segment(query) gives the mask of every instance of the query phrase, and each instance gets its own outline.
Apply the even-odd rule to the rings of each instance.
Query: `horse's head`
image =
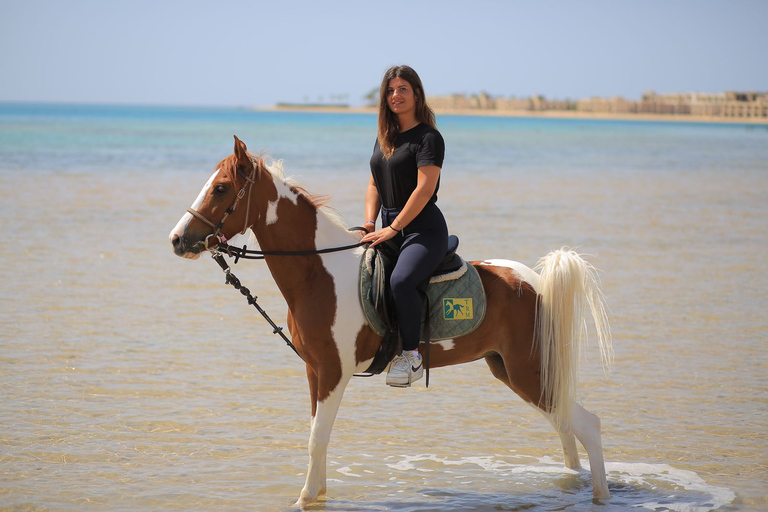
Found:
[[[262,164],[260,160],[253,160],[247,152],[246,145],[235,136],[234,154],[221,161],[193,204],[170,233],[170,240],[176,255],[191,259],[197,259],[202,252],[223,242],[239,233],[244,233],[253,223],[253,214],[250,210],[250,196],[254,181]]]

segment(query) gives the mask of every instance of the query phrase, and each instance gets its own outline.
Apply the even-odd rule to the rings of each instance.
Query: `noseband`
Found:
[[[239,234],[244,234],[249,227],[250,205],[251,192],[254,183],[257,170],[256,163],[252,161],[252,171],[250,177],[235,167],[236,173],[245,179],[243,187],[238,192],[231,205],[225,212],[220,221],[216,224],[191,207],[187,209],[189,213],[213,229],[213,232],[204,239],[204,246],[206,250],[218,245],[226,243],[227,237],[220,231],[228,216],[235,211],[238,203],[246,194],[247,187],[246,212],[244,226]],[[212,245],[208,244],[211,237],[216,238],[217,242]]]

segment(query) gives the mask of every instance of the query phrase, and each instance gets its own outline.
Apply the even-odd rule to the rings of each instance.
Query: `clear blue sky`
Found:
[[[363,104],[363,96],[378,85],[385,69],[392,64],[408,63],[420,73],[429,95],[484,92],[502,96],[542,94],[553,99],[619,95],[636,100],[648,88],[661,92],[748,90],[768,91],[768,0],[586,0],[582,1],[406,0],[363,1],[245,0],[0,0],[0,101],[27,101],[194,105],[268,106],[277,103],[344,99],[351,104]]]

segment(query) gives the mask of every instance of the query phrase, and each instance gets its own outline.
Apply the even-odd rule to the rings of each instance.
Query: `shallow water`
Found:
[[[760,510],[768,507],[767,317],[768,129],[729,126],[456,118],[438,119],[449,149],[439,200],[466,259],[512,258],[532,266],[540,256],[563,245],[577,246],[598,269],[612,314],[615,354],[613,372],[604,375],[595,348],[582,367],[582,402],[601,418],[611,502],[593,503],[589,472],[564,469],[557,436],[541,416],[492,378],[484,362],[435,370],[428,390],[421,384],[407,390],[386,387],[382,376],[352,381],[341,408],[328,453],[328,495],[314,510],[725,510]],[[217,161],[231,152],[231,134],[238,133],[255,152],[267,147],[309,191],[333,194],[332,204],[353,223],[359,223],[374,125],[370,116],[336,116],[163,109],[4,106],[0,111],[0,210],[6,241],[0,250],[0,396],[0,510],[288,510],[299,494],[306,470],[310,404],[302,364],[235,291],[223,285],[223,274],[208,258],[187,262],[173,256],[166,236],[202,186]],[[249,261],[237,265],[236,274],[259,295],[260,304],[281,324],[286,309],[265,267]]]

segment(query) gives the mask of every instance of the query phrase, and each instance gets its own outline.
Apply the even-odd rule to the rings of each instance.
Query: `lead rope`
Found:
[[[243,295],[247,298],[249,304],[253,305],[257,310],[273,328],[273,334],[278,334],[303,362],[303,359],[292,342],[283,332],[283,328],[277,325],[262,308],[257,304],[257,297],[253,296],[248,288],[243,286],[240,281],[232,272],[228,264],[219,250],[211,249],[211,256],[222,269],[226,275],[225,284],[230,284]],[[288,252],[279,251],[275,251],[271,254],[287,256],[298,256],[308,254],[320,254],[328,252],[334,252],[346,250],[358,247],[365,244],[359,243],[358,244],[321,250]],[[251,252],[259,253],[261,256],[251,256],[250,259],[263,259],[265,254],[269,256],[270,252],[254,251],[247,251],[245,245],[242,249],[242,254],[235,255],[235,264],[240,257],[249,257],[244,254]],[[349,231],[368,231],[363,227],[356,227],[349,228]],[[364,373],[354,375],[358,377],[374,375]],[[221,244],[227,249],[236,249],[228,246]],[[247,209],[246,218],[249,211]]]
[[[257,302],[257,297],[253,296],[248,288],[243,286],[238,278],[232,273],[228,264],[220,252],[215,251],[211,251],[213,258],[226,274],[225,284],[230,284],[243,295],[247,298],[249,304],[253,305],[257,310],[273,328],[273,334],[278,334],[293,351],[303,360],[301,356],[294,345],[283,332],[283,328],[275,324],[266,312],[261,308]]]

